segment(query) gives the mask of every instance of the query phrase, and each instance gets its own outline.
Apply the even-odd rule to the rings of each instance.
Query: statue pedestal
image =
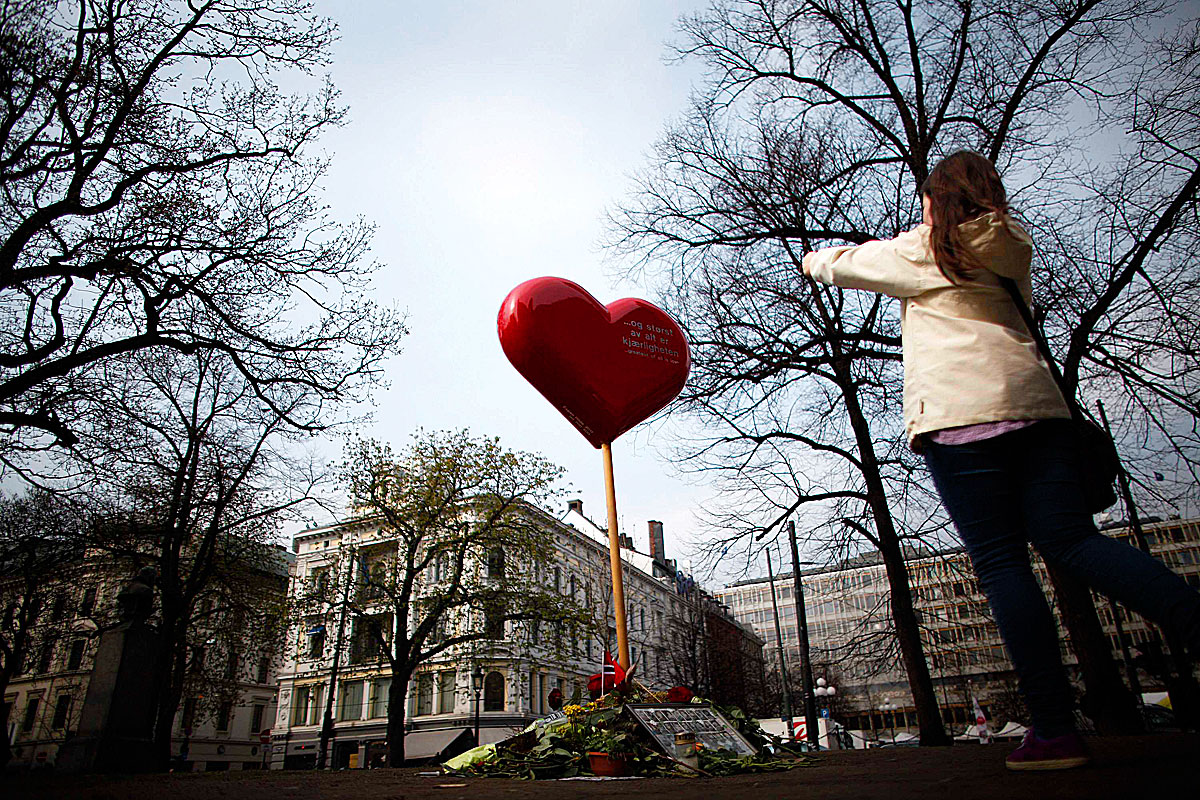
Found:
[[[62,772],[80,773],[93,772],[126,773],[153,771],[156,767],[152,739],[155,709],[153,690],[155,683],[155,662],[159,633],[142,621],[122,623],[101,633],[95,661],[82,712],[77,735],[60,746],[55,767]]]

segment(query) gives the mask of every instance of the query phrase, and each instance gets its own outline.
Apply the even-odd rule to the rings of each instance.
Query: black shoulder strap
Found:
[[[1080,418],[1084,416],[1076,398],[1073,392],[1069,392],[1065,384],[1065,380],[1057,363],[1052,354],[1046,341],[1041,334],[1033,319],[1031,311],[1015,282],[1009,278],[998,276],[1000,282],[1010,295],[1028,330],[1035,342],[1071,412],[1073,417]]]

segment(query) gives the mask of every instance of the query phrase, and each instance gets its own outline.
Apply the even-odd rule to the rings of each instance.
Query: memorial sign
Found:
[[[706,703],[651,705],[629,704],[625,706],[639,723],[652,735],[667,754],[674,753],[675,734],[680,733],[693,733],[698,744],[709,750],[729,750],[741,755],[753,755],[757,752],[755,747],[731,725],[727,719]]]

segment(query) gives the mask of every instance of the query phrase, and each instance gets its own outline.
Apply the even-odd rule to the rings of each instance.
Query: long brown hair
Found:
[[[977,153],[964,150],[954,153],[940,161],[932,170],[920,189],[920,195],[929,198],[932,221],[931,242],[935,264],[946,278],[954,283],[969,279],[969,271],[984,267],[964,244],[958,226],[983,214],[996,211],[1007,212],[1009,208],[1000,175],[992,163]]]

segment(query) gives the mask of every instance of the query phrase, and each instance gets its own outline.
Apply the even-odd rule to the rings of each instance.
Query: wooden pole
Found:
[[[610,443],[603,443],[601,447],[603,457],[608,519],[608,534],[618,654],[618,662],[624,670],[628,670],[631,664],[627,632],[626,611],[623,583],[613,463]]]

